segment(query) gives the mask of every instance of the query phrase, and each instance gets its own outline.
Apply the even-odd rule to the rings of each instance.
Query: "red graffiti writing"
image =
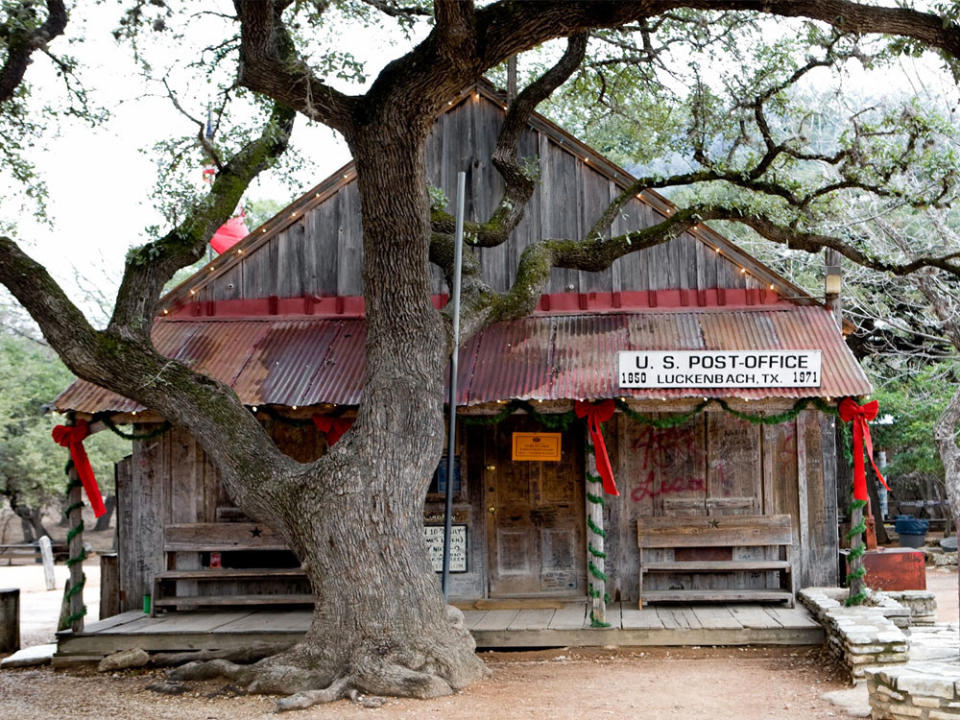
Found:
[[[686,458],[701,458],[704,450],[698,446],[697,435],[693,427],[684,427],[665,429],[660,429],[649,426],[643,429],[633,445],[633,450],[643,453],[642,469],[654,468],[666,468]]]
[[[645,499],[657,497],[663,495],[694,491],[703,491],[705,481],[701,478],[685,478],[661,479],[658,484],[654,471],[651,470],[646,477],[631,493],[631,499],[635,502],[639,502]]]
[[[633,445],[633,450],[642,456],[641,470],[647,471],[645,478],[631,491],[631,499],[635,502],[667,495],[704,491],[706,480],[702,477],[691,476],[690,471],[697,467],[702,467],[704,452],[696,426],[687,426],[662,429],[649,426],[642,430]]]

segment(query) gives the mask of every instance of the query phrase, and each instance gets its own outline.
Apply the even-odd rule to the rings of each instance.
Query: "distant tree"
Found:
[[[33,537],[49,534],[40,521],[44,507],[49,502],[62,500],[66,482],[64,471],[67,454],[52,441],[51,431],[62,419],[45,412],[45,408],[74,378],[55,354],[46,346],[28,338],[5,334],[0,331],[0,459],[0,493],[9,503],[12,510],[32,527]],[[100,433],[86,443],[90,459],[102,491],[106,496],[114,493],[113,464],[129,452],[130,443],[110,433]]]

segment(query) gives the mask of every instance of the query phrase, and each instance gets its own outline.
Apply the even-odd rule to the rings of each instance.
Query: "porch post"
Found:
[[[69,583],[65,591],[65,602],[68,615],[66,621],[73,632],[83,631],[86,609],[83,600],[83,588],[85,581],[82,564],[86,556],[83,546],[83,529],[82,510],[83,506],[82,487],[77,471],[71,461],[68,472],[68,504],[67,515],[69,527],[68,534],[68,564],[70,572]]]
[[[601,478],[596,473],[596,464],[593,444],[590,436],[589,429],[585,429],[586,440],[585,465],[585,501],[587,537],[586,554],[588,573],[589,616],[593,627],[607,627],[606,617],[605,564],[605,537],[603,513],[604,497]]]

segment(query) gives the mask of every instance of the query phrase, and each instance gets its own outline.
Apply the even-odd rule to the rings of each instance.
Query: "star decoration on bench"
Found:
[[[711,519],[709,522],[710,527],[715,528],[719,528],[719,521],[715,519]]]
[[[254,527],[250,532],[253,537],[259,537],[263,534],[262,533],[261,529],[258,527]]]

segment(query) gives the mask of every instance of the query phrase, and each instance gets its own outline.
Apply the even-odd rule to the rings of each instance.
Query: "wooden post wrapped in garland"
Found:
[[[847,577],[849,592],[845,605],[860,605],[866,599],[865,578],[866,571],[863,562],[865,547],[863,540],[863,534],[867,528],[864,516],[864,509],[867,505],[866,501],[854,499],[850,507],[850,521],[851,527],[847,534],[850,545],[847,564]]]
[[[589,615],[592,627],[610,627],[606,620],[606,605],[608,598],[605,588],[605,535],[603,514],[604,498],[601,477],[596,474],[596,465],[593,443],[588,429],[586,435],[585,473],[586,481],[585,498],[587,541],[588,593],[590,599],[590,610]]]
[[[68,465],[67,472],[68,480],[67,493],[68,505],[65,511],[69,526],[67,537],[68,545],[68,558],[66,563],[70,571],[69,581],[65,587],[64,599],[67,615],[61,624],[70,628],[75,633],[83,630],[86,607],[83,601],[83,589],[85,581],[82,564],[87,555],[83,545],[83,534],[84,524],[82,518],[83,501],[82,497],[83,487],[72,460]]]

